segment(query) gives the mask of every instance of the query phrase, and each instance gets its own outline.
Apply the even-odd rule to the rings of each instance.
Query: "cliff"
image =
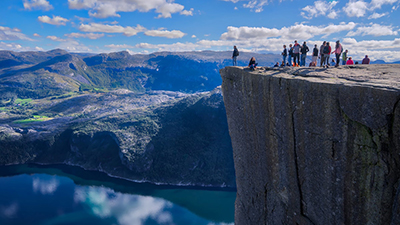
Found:
[[[393,224],[400,224],[400,108],[398,103],[400,98],[400,65],[359,65],[325,69],[317,68],[296,68],[260,69],[253,71],[238,67],[227,67],[220,70],[223,81],[222,88],[233,150],[237,185],[237,197],[235,205],[235,224]]]

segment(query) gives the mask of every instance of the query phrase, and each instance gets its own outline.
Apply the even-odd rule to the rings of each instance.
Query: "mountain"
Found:
[[[174,53],[170,52],[163,52],[146,55],[139,54],[131,56],[127,51],[104,54],[88,55],[73,54],[57,49],[46,52],[22,52],[0,51],[0,90],[4,93],[11,91],[25,97],[39,98],[44,97],[43,90],[33,89],[29,93],[24,89],[14,88],[20,86],[24,88],[26,83],[32,83],[32,80],[24,81],[19,86],[14,82],[8,83],[23,75],[31,75],[40,83],[45,83],[46,77],[36,76],[34,74],[46,74],[53,77],[63,76],[64,81],[66,76],[79,83],[80,90],[109,89],[125,88],[133,91],[156,90],[182,91],[188,93],[213,90],[217,86],[221,84],[221,80],[218,70],[224,67],[232,65],[231,52],[215,52],[211,51]],[[270,65],[279,60],[280,56],[269,54],[261,54],[242,52],[238,59],[238,65],[245,66],[251,57],[255,56],[260,65]],[[71,85],[67,82],[66,89],[47,93],[51,95],[65,94],[71,91]],[[48,85],[43,88],[48,89]]]

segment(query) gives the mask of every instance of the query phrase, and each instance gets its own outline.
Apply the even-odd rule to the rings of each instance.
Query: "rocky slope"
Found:
[[[27,103],[3,107],[0,108],[0,165],[31,163],[76,165],[89,170],[103,171],[112,176],[133,180],[176,185],[221,186],[235,187],[235,176],[233,166],[232,150],[227,126],[225,110],[222,99],[221,90],[218,88],[212,91],[194,94],[165,91],[152,91],[141,93],[124,90],[117,90],[105,93],[93,93],[79,94],[55,99],[51,97],[33,100]]]
[[[400,224],[400,114],[400,65],[360,65],[326,69],[316,68],[290,68],[249,71],[242,68],[228,67],[220,71],[223,81],[222,87],[233,149],[237,184],[237,197],[235,207],[235,224]]]

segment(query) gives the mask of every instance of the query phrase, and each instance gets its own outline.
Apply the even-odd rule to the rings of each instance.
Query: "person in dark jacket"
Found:
[[[288,55],[288,61],[287,65],[290,66],[292,66],[293,49],[292,44],[289,44]]]
[[[304,42],[301,48],[301,61],[300,66],[305,66],[306,56],[307,58],[307,53],[309,50],[308,45],[307,47],[306,42]]]
[[[284,48],[282,53],[283,65],[287,64],[286,63],[286,58],[288,54],[288,52],[286,48],[286,45],[283,45],[283,49]]]
[[[233,61],[233,66],[237,66],[237,57],[239,56],[239,52],[236,46],[234,46],[234,49],[232,57]]]
[[[312,61],[313,65],[317,66],[315,65],[317,65],[318,55],[319,51],[317,46],[316,44],[313,50]]]
[[[370,64],[370,58],[369,60],[368,55],[365,55],[365,57],[362,61],[362,64]]]

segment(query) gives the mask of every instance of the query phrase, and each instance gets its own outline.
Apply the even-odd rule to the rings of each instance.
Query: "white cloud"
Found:
[[[66,25],[66,22],[70,21],[69,20],[65,18],[59,17],[61,16],[53,16],[53,18],[51,18],[47,16],[39,16],[38,19],[40,22],[49,24],[54,25]]]
[[[387,13],[380,13],[382,14],[378,13],[375,13],[377,12],[373,13],[370,17],[369,15],[368,19],[377,19],[385,16],[389,14]]]
[[[347,3],[343,10],[349,17],[362,17],[365,15],[368,8],[368,4],[365,2],[361,0],[359,1],[351,1]]]
[[[192,15],[190,12],[194,10],[184,10],[184,6],[176,3],[172,0],[128,0],[120,1],[98,0],[68,0],[70,10],[71,9],[89,9],[89,15],[95,17],[101,18],[114,17],[120,17],[119,12],[132,12],[134,11],[147,12],[154,9],[156,13],[159,13],[158,18],[169,18],[174,13],[180,13],[183,15]]]
[[[62,39],[56,36],[48,36],[45,38],[52,40],[52,41],[63,42],[67,40],[63,39]]]
[[[37,37],[41,37],[42,36],[36,33],[34,33],[33,36]]]
[[[87,32],[94,32],[113,33],[121,33],[125,35],[126,36],[133,36],[140,32],[144,32],[146,29],[138,24],[136,27],[129,27],[131,26],[124,27],[117,25],[108,25],[96,23],[91,23],[89,24],[81,24],[79,28],[80,31]]]
[[[96,39],[100,38],[104,36],[104,34],[98,33],[71,33],[69,34],[65,34],[65,36],[72,38],[88,38],[93,40]]]
[[[112,44],[110,45],[105,45],[105,47],[115,49],[126,49],[135,48],[134,46],[125,44],[119,45]]]
[[[184,10],[180,12],[181,15],[192,16],[193,16],[193,13],[194,9],[192,8],[189,10]]]
[[[241,0],[221,0],[223,1],[236,3],[240,1]]]
[[[181,38],[186,35],[186,34],[178,30],[166,31],[168,30],[159,29],[161,30],[149,30],[144,32],[145,35],[148,36],[159,37],[174,38]]]
[[[50,195],[54,193],[57,189],[59,185],[59,181],[58,180],[54,178],[50,180],[42,180],[38,178],[35,178],[34,177],[32,187],[33,185],[33,191],[36,192],[34,193],[39,192],[44,195]]]
[[[24,0],[24,1],[23,5],[25,9],[31,10],[36,9],[41,9],[45,11],[48,11],[54,8],[53,7],[47,0]]]
[[[382,5],[389,4],[393,4],[397,2],[400,2],[400,0],[373,0],[369,3],[365,2],[362,0],[354,1],[356,0],[350,0],[343,9],[344,12],[350,17],[363,17],[365,16],[367,11],[373,11],[382,7]],[[374,13],[374,14],[369,17],[369,19],[380,18],[376,16],[379,16],[383,14]]]
[[[273,28],[255,27],[233,27],[231,26],[227,28],[228,30],[227,32],[222,34],[221,37],[222,40],[234,40],[257,39],[263,39],[273,37],[291,38],[304,39],[306,40],[315,36],[320,35],[327,36],[331,34],[343,31],[352,30],[356,25],[353,21],[348,23],[341,23],[337,25],[320,26],[320,27],[301,24],[297,24],[290,27],[284,27],[280,29]]]
[[[397,2],[399,2],[399,0],[371,0],[370,7],[371,7],[370,10],[379,9],[383,6],[381,5],[389,4],[393,4]]]
[[[378,24],[369,24],[372,26],[368,26],[358,27],[356,31],[352,31],[348,32],[347,36],[367,36],[365,35],[378,36],[397,35],[398,35],[398,32],[393,30],[394,28],[391,26],[386,26]]]
[[[333,7],[337,5],[338,2],[336,1],[327,2],[323,1],[316,1],[313,6],[308,5],[302,9],[304,11],[300,13],[304,18],[311,19],[314,17],[322,16],[326,16],[325,15],[332,19],[336,18],[337,17],[337,13],[334,9],[333,11]]]
[[[25,34],[21,33],[21,30],[17,28],[12,28],[0,26],[0,40],[23,40],[34,41],[34,40],[26,36]]]

